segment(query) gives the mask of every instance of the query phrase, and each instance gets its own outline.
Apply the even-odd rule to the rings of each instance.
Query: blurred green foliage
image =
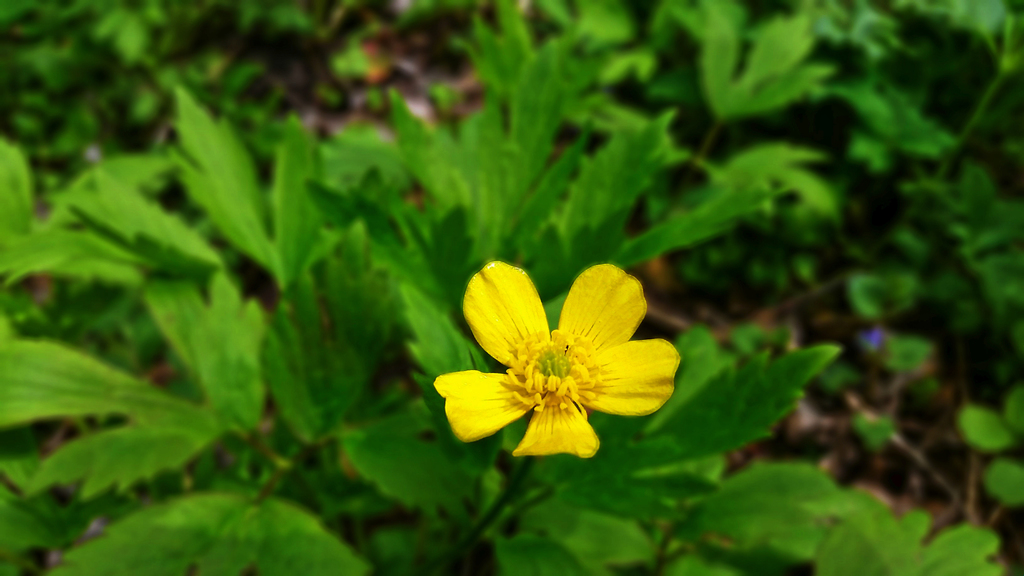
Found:
[[[242,574],[645,574],[687,576],[783,575],[811,566],[821,575],[996,576],[1004,563],[1021,562],[995,529],[933,522],[922,509],[897,517],[887,507],[808,462],[762,460],[741,468],[727,453],[755,451],[808,390],[853,405],[852,429],[868,452],[906,443],[899,412],[876,413],[851,400],[888,377],[922,406],[955,389],[951,418],[980,466],[985,497],[1013,515],[1024,503],[1024,180],[1024,4],[1014,0],[706,0],[366,1],[7,0],[0,9],[0,252],[0,574]],[[682,359],[673,398],[648,418],[591,418],[603,445],[591,461],[556,455],[528,463],[510,457],[524,423],[469,445],[455,440],[432,382],[440,373],[494,367],[469,336],[459,308],[470,275],[495,258],[528,269],[552,318],[576,275],[593,263],[612,262],[637,271],[656,301],[709,303],[737,318],[725,331],[714,314],[674,337]],[[801,332],[749,322],[759,310],[787,311],[816,298],[828,303]],[[416,51],[466,70],[480,97],[448,78],[424,78]]]

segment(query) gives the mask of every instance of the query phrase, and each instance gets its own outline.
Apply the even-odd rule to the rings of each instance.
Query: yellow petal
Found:
[[[574,454],[580,457],[591,458],[599,448],[599,440],[593,428],[589,423],[585,415],[574,406],[563,409],[551,405],[540,412],[535,410],[524,437],[513,453],[514,456],[543,455],[562,453]]]
[[[647,415],[659,409],[673,393],[675,374],[680,361],[679,353],[672,344],[662,339],[653,339],[627,342],[599,352],[596,361],[601,371],[601,382],[592,390],[597,397],[585,403],[588,408],[611,414],[626,415]]]
[[[606,348],[629,341],[646,314],[647,307],[640,281],[614,265],[605,264],[592,267],[583,272],[574,282],[563,306],[559,323],[559,329],[575,335],[589,338],[597,349]]]
[[[467,288],[463,304],[465,317],[477,341],[486,352],[503,364],[509,365],[512,350],[527,336],[534,333],[541,333],[545,338],[549,337],[547,318],[535,286],[525,272],[502,262],[491,262],[472,278]]]
[[[446,399],[445,410],[455,436],[465,442],[471,442],[491,435],[513,421],[522,417],[531,407],[516,400],[505,383],[507,374],[488,374],[477,371],[464,371],[441,375],[435,380],[434,385],[439,394]]]

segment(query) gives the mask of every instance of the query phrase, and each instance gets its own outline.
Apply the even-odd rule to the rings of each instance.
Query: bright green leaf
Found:
[[[29,233],[33,218],[32,175],[24,156],[18,148],[0,138],[0,245],[6,244],[11,238]]]
[[[1017,444],[1017,439],[998,413],[988,408],[975,405],[966,405],[958,415],[958,423],[961,431],[969,444],[979,450],[986,452],[998,452],[1009,448]]]

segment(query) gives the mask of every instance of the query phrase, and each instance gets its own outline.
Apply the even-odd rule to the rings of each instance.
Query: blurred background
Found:
[[[1024,550],[1024,2],[1019,0],[261,0],[2,0],[0,12],[0,404],[0,503],[0,576],[38,573],[62,564],[67,574],[181,574],[202,562],[169,545],[115,569],[103,560],[131,547],[130,530],[105,532],[149,505],[201,490],[290,499],[311,510],[332,536],[382,574],[436,573],[753,575],[780,574],[953,576],[1020,573]],[[591,465],[549,458],[520,502],[479,545],[458,543],[517,465],[504,450],[523,427],[465,447],[452,439],[431,382],[436,374],[488,364],[465,330],[460,301],[470,275],[496,257],[527,269],[554,320],[573,278],[591,263],[614,261],[642,280],[650,309],[638,336],[669,338],[683,354],[676,394],[663,411],[633,426],[593,419],[605,446]],[[107,445],[102,434],[145,427],[150,420],[106,395],[85,407],[60,377],[80,371],[79,354],[217,414],[209,435]],[[817,375],[775,373],[756,388],[731,370],[821,343],[839,343],[843,353]],[[161,554],[182,556],[181,566],[149,571]],[[646,461],[618,435],[665,456]],[[29,356],[61,373],[28,372]],[[159,542],[187,541],[177,532],[152,532]],[[59,350],[16,347],[34,341],[58,342]],[[276,476],[284,460],[307,473]],[[256,562],[258,574],[277,574],[273,564]],[[410,457],[421,471],[403,480]]]

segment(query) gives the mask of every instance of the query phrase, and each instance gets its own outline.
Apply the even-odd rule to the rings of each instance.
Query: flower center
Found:
[[[593,389],[600,381],[600,371],[594,359],[594,348],[591,340],[556,330],[547,338],[543,333],[531,334],[511,350],[510,367],[507,371],[506,385],[515,399],[539,411],[549,407],[564,409],[574,408],[583,412],[582,404],[595,397]]]
[[[537,368],[546,376],[555,376],[563,378],[569,375],[571,368],[571,362],[566,356],[551,349],[547,349],[539,357],[537,361]]]

